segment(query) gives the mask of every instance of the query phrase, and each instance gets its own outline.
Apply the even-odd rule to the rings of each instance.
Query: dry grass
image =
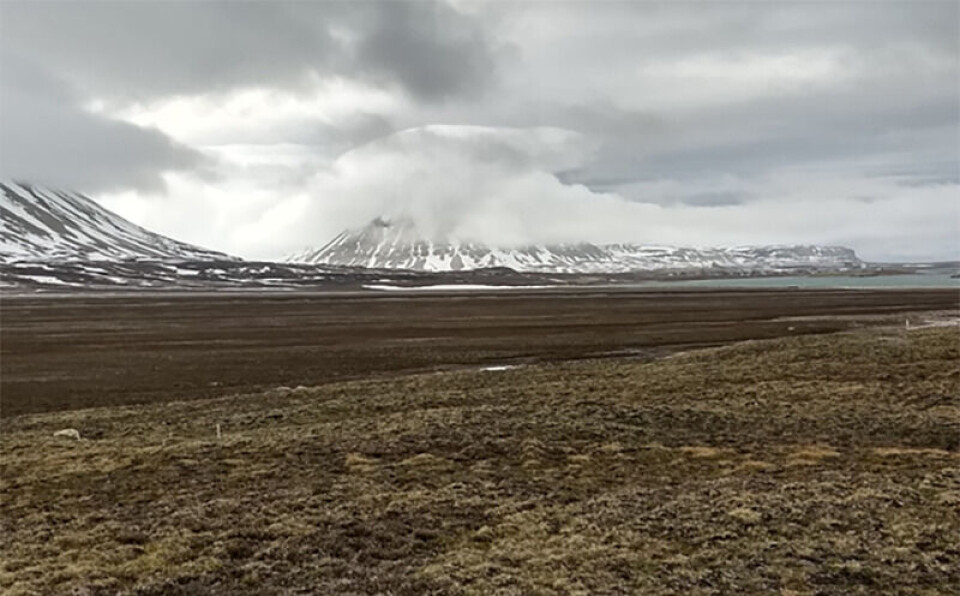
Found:
[[[654,363],[606,360],[527,367],[499,372],[458,372],[349,383],[210,401],[89,410],[17,417],[2,422],[0,588],[4,594],[614,594],[637,593],[690,594],[948,594],[960,591],[960,468],[957,455],[960,444],[960,338],[955,328],[880,332],[761,341],[685,354]],[[61,428],[77,428],[86,439],[78,441],[51,436]]]

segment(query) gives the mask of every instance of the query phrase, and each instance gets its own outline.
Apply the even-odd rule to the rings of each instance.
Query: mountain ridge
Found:
[[[475,242],[429,240],[419,235],[415,225],[406,220],[392,221],[378,217],[362,228],[343,231],[317,250],[309,248],[287,257],[284,262],[426,271],[453,271],[498,267],[506,267],[523,272],[558,273],[618,273],[644,271],[721,268],[766,271],[771,272],[808,269],[823,270],[841,270],[858,268],[864,265],[852,249],[839,246],[798,245],[742,246],[726,248],[695,248],[625,243],[597,244],[585,242],[561,244],[535,244],[513,247],[497,247]]]
[[[139,226],[110,211],[81,193],[58,190],[20,181],[0,180],[0,261],[98,261],[147,259],[152,260],[238,260],[231,256],[172,239]]]

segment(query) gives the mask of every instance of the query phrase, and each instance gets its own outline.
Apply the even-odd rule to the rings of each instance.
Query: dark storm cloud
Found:
[[[452,96],[482,93],[493,78],[495,66],[493,49],[478,24],[442,4],[388,2],[374,13],[372,30],[360,43],[358,61],[360,65],[383,75],[396,78],[415,96],[430,100]]]
[[[167,95],[200,93],[246,87],[301,87],[317,76],[337,75],[399,85],[415,97],[431,100],[478,92],[493,80],[494,50],[481,26],[444,3],[421,2],[3,2],[3,47],[28,52],[43,66],[62,72],[87,91],[108,96],[141,99]]]
[[[781,0],[767,3],[750,0],[662,2],[593,2],[582,0],[565,2],[492,3],[491,10],[498,15],[497,22],[510,21],[516,13],[526,14],[528,23],[546,28],[562,27],[564,35],[563,57],[569,62],[581,56],[607,55],[606,68],[617,62],[633,63],[649,58],[660,59],[711,51],[750,52],[841,44],[874,49],[904,42],[919,43],[949,53],[958,49],[957,31],[960,8],[954,0],[882,0],[875,2],[849,1],[821,2]],[[534,26],[526,33],[536,37],[539,27]]]
[[[110,119],[82,109],[79,97],[65,84],[7,50],[0,58],[0,176],[90,192],[128,188],[155,190],[164,187],[160,172],[168,170],[189,170],[201,166],[204,160],[196,151],[174,142],[161,132]]]
[[[957,159],[960,43],[960,4],[955,2],[717,3],[569,3],[523,4],[526,17],[517,34],[530,37],[521,47],[525,63],[536,62],[538,69],[524,78],[524,98],[504,120],[574,128],[601,141],[593,161],[563,175],[565,181],[583,183],[596,190],[613,191],[633,181],[660,178],[693,179],[723,175],[752,176],[805,162],[889,159],[902,168],[931,160],[940,163]],[[509,22],[516,6],[498,5],[501,20]]]
[[[638,178],[714,176],[724,174],[754,176],[780,166],[807,163],[833,163],[884,158],[896,160],[890,167],[919,169],[945,163],[945,158],[957,154],[957,137],[960,112],[955,94],[944,88],[924,96],[903,92],[897,94],[894,86],[864,85],[843,92],[751,101],[735,106],[705,110],[703,114],[677,125],[678,141],[664,140],[660,147],[633,160],[622,149],[623,138],[615,139],[608,160],[602,156],[596,168],[615,173],[630,169]]]
[[[736,101],[708,102],[684,108],[680,118],[667,111],[633,110],[598,102],[571,107],[538,104],[538,123],[564,122],[602,141],[594,159],[577,170],[563,173],[565,182],[582,183],[597,191],[615,190],[634,181],[660,178],[693,179],[723,175],[756,176],[779,167],[815,162],[840,164],[851,161],[894,160],[885,168],[909,171],[935,169],[938,179],[956,171],[958,124],[960,120],[960,95],[957,78],[957,58],[944,54],[945,60],[953,62],[950,75],[927,75],[905,67],[893,72],[881,59],[865,61],[852,80],[839,80],[827,86],[803,88],[794,93],[761,94]]]
[[[295,11],[296,5],[273,6],[249,2],[234,3],[212,2],[3,2],[3,49],[13,48],[28,54],[40,65],[72,79],[82,90],[108,96],[131,96],[135,98],[202,91],[207,92],[239,84],[294,82],[303,72],[304,55],[321,64],[329,58],[333,44],[325,28],[315,27],[312,19],[302,19]]]
[[[682,198],[680,202],[685,205],[700,207],[719,207],[737,205],[742,204],[745,200],[744,196],[740,193],[728,192],[707,192],[689,195]]]
[[[493,80],[493,52],[480,26],[443,3],[249,2],[3,2],[0,15],[0,55],[3,59],[3,160],[0,173],[90,190],[159,187],[162,171],[192,169],[201,162],[198,152],[175,143],[156,130],[144,129],[84,109],[90,99],[118,105],[131,101],[149,101],[173,96],[223,92],[240,88],[282,88],[306,92],[318,77],[343,76],[401,88],[415,98],[430,101],[480,93]],[[296,122],[260,136],[311,144],[324,153],[341,152],[394,130],[384,115],[359,113],[335,122]],[[20,57],[29,57],[31,67],[22,69]]]
[[[227,214],[235,190],[264,189],[258,200],[271,205],[282,170],[296,173],[284,195],[349,201],[373,180],[368,164],[358,162],[351,186],[317,190],[300,183],[312,172],[330,173],[338,156],[367,143],[389,150],[393,138],[420,139],[400,131],[458,124],[445,142],[410,143],[385,158],[381,176],[390,177],[395,158],[412,168],[401,187],[382,190],[406,198],[431,192],[420,173],[435,166],[417,152],[447,156],[464,178],[487,167],[511,183],[499,185],[544,195],[573,192],[586,201],[629,199],[631,209],[664,209],[666,230],[708,222],[694,240],[742,241],[728,230],[762,231],[800,238],[806,214],[838,222],[830,242],[869,237],[878,245],[908,217],[938,233],[924,233],[923,251],[936,252],[958,211],[945,197],[958,178],[960,111],[960,4],[954,1],[814,2],[481,2],[472,0],[369,2],[5,2],[0,3],[0,54],[28,56],[36,68],[3,87],[3,171],[53,172],[91,185],[145,187],[158,182],[163,171],[198,171],[201,152],[218,155],[217,172],[231,176],[232,191],[209,189],[211,218]],[[564,128],[587,147],[568,160],[544,160],[529,146],[506,141],[518,128]],[[475,188],[444,172],[437,184],[460,206],[479,201]],[[156,130],[135,127],[110,117],[151,124],[192,148],[178,145]],[[203,190],[180,180],[180,194],[191,198]],[[560,212],[537,214],[536,221],[569,217]],[[91,164],[80,167],[72,156],[81,149]],[[514,181],[552,182],[532,190]],[[877,197],[866,216],[860,197]],[[758,224],[780,217],[779,230]],[[534,136],[547,146],[556,140]]]

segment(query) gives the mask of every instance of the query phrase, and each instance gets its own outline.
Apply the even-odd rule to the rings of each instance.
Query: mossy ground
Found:
[[[879,594],[956,594],[960,590],[960,336],[956,328],[882,330],[751,342],[681,354],[651,363],[612,359],[528,366],[502,371],[462,371],[333,384],[313,389],[277,390],[242,397],[21,416],[2,421],[0,590],[7,594],[428,594]],[[54,430],[78,428],[85,440],[53,438]]]

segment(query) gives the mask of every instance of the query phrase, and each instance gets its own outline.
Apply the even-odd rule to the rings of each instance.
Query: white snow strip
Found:
[[[906,328],[910,331],[921,329],[936,327],[960,327],[960,318],[944,318],[940,319],[930,319],[918,324],[909,324]]]
[[[553,288],[557,286],[541,285],[511,286],[497,285],[459,284],[443,284],[423,286],[403,286],[375,284],[361,286],[365,289],[384,291],[465,291],[488,290],[519,290]]]
[[[82,285],[82,284],[67,282],[55,277],[38,275],[22,275],[21,277],[40,283],[55,285],[65,285],[69,286]]]

